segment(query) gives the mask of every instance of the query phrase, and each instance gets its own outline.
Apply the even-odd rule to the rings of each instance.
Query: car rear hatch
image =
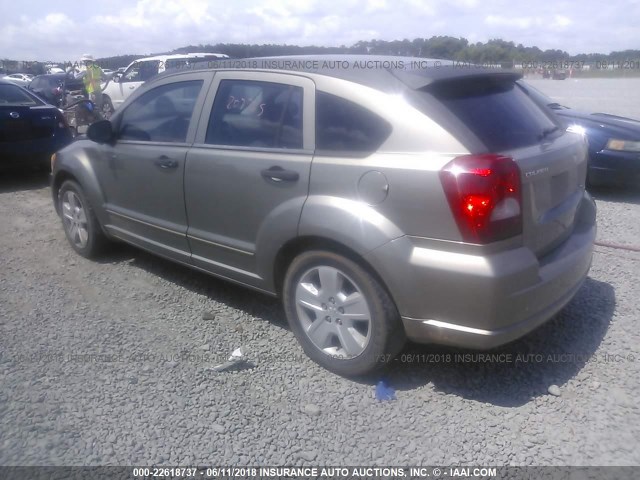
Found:
[[[582,139],[576,139],[576,134],[566,133],[548,142],[543,141],[540,145],[504,152],[518,163],[521,171],[523,202],[523,243],[540,257],[564,241],[571,233],[578,208],[583,196],[587,165],[586,158],[586,145]]]
[[[540,257],[566,239],[572,231],[577,209],[583,195],[586,172],[586,142],[580,135],[566,132],[554,115],[539,107],[516,82],[519,76],[501,71],[485,71],[472,74],[457,73],[449,79],[440,72],[440,78],[432,79],[415,92],[420,105],[475,155],[496,154],[512,158],[519,167],[522,197],[521,206],[523,243]]]

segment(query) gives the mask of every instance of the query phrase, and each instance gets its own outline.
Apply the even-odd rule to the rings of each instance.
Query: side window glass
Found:
[[[343,98],[322,92],[317,92],[316,99],[316,150],[330,152],[351,152],[360,154],[375,152],[388,137],[392,129],[390,124],[385,120],[369,110]]]
[[[123,113],[121,119],[118,138],[122,140],[128,140],[185,143],[189,126],[194,107],[203,82],[199,80],[195,81],[180,82],[157,87],[145,93],[129,105]]]
[[[206,138],[208,144],[235,146],[302,149],[303,145],[303,88],[282,84],[254,81],[222,80],[218,89],[209,122]]]
[[[140,81],[140,63],[135,63],[130,67],[126,70],[122,77],[122,82],[129,82]]]
[[[159,73],[160,61],[146,61],[140,63],[140,69],[139,80],[144,82],[152,78]]]

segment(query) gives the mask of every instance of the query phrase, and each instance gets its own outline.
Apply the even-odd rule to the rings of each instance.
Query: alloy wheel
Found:
[[[64,194],[62,200],[62,215],[64,227],[72,243],[77,247],[82,249],[86,247],[88,242],[89,237],[86,212],[78,195],[71,190],[67,190]]]
[[[328,355],[341,358],[353,358],[361,354],[368,345],[371,335],[371,312],[367,301],[359,286],[341,270],[328,266],[317,266],[306,271],[297,283],[295,293],[295,304],[299,320],[305,333],[316,348]]]

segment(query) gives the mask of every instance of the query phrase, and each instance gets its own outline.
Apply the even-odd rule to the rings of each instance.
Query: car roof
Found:
[[[10,85],[15,86],[19,88],[24,89],[24,87],[23,86],[13,82],[9,80],[5,80],[1,78],[0,79],[0,84],[5,85]]]
[[[135,60],[131,63],[154,60],[164,61],[172,59],[182,59],[197,58],[207,56],[215,56],[221,59],[225,59],[229,58],[228,55],[219,53],[211,52],[203,52],[199,53],[172,54],[168,55],[159,55],[141,58]]]
[[[54,77],[54,78],[58,77],[62,77],[70,75],[67,73],[53,73],[51,74],[42,74],[37,76],[36,78],[41,78],[45,77],[49,78]]]
[[[379,55],[336,55],[302,55],[258,57],[239,59],[227,59],[197,62],[188,69],[237,70],[250,70],[296,72],[328,76],[353,82],[384,91],[396,91],[400,84],[406,88],[417,90],[445,80],[485,77],[494,77],[514,81],[523,76],[512,70],[490,67],[478,66],[465,62],[428,58]],[[175,73],[181,69],[175,69],[168,71]]]

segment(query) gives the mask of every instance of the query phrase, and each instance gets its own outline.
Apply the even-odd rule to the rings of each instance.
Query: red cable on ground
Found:
[[[607,242],[600,242],[596,241],[593,245],[600,246],[610,248],[630,251],[635,252],[640,252],[640,247],[631,246],[615,244]]]

